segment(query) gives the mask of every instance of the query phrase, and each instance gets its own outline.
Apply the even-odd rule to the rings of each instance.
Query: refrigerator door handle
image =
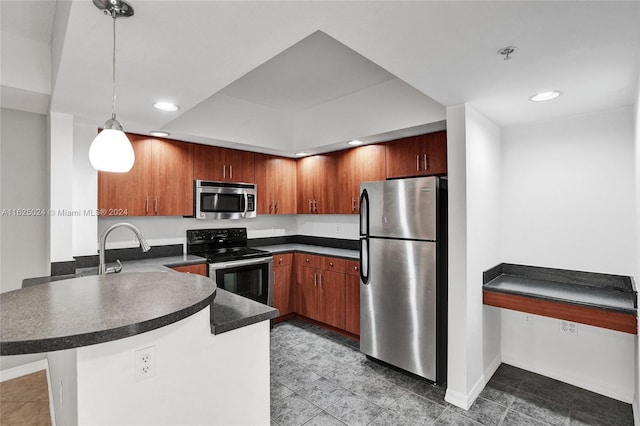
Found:
[[[363,189],[360,198],[359,202],[360,218],[360,236],[369,236],[369,199],[367,189]]]
[[[369,238],[360,239],[360,252],[359,250],[360,258],[360,277],[361,281],[364,285],[368,285],[369,281],[369,261],[370,257],[369,252]]]

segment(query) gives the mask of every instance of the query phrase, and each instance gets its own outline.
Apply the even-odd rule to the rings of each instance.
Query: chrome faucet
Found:
[[[105,253],[106,238],[111,231],[119,227],[124,227],[128,228],[134,232],[139,241],[142,252],[148,252],[151,248],[138,228],[131,224],[127,223],[116,223],[107,229],[102,235],[100,241],[99,264],[98,275],[104,275],[110,273],[116,273],[121,271],[122,266],[119,260],[117,262],[121,266],[113,268],[106,268]]]

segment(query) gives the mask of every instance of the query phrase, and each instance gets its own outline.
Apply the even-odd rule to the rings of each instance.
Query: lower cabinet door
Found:
[[[318,302],[320,314],[319,321],[331,325],[340,329],[345,329],[345,274],[337,272],[323,270],[319,271],[318,286]]]
[[[319,270],[312,268],[302,267],[300,271],[298,285],[297,312],[302,315],[315,320],[321,321],[321,320],[318,310],[318,293],[317,289],[318,281],[318,274]]]
[[[360,277],[356,275],[346,275],[345,296],[345,301],[346,307],[345,312],[346,316],[345,321],[345,330],[351,333],[358,335],[360,334]]]
[[[291,286],[291,265],[276,267],[273,268],[274,273],[273,294],[273,306],[279,310],[280,316],[282,316],[293,312],[293,308]]]

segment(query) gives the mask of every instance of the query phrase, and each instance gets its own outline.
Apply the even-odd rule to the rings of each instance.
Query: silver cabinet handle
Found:
[[[322,275],[323,274],[319,273],[319,287],[322,288]]]
[[[156,196],[154,200],[154,211],[157,215],[158,211],[158,197]]]
[[[149,198],[147,194],[145,204],[145,213],[148,213],[149,211]]]
[[[226,165],[223,164],[223,179],[227,178],[226,177]]]
[[[420,159],[418,154],[416,157],[416,170],[419,171],[420,169]]]
[[[270,202],[269,207],[269,213],[271,214],[273,210],[273,202]]]
[[[352,211],[356,211],[357,209],[356,200],[357,202],[356,198],[352,197]]]
[[[232,165],[229,166],[230,172],[230,179],[233,179],[233,172]]]
[[[425,171],[428,170],[429,166],[428,168],[428,155],[426,154],[424,154],[424,169]]]
[[[314,286],[317,287],[317,275],[318,274],[314,273]]]
[[[276,200],[275,205],[275,209],[276,210],[273,212],[277,214],[279,210],[279,200]]]

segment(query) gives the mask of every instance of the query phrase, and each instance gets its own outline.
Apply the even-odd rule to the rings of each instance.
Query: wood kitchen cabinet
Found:
[[[259,154],[255,154],[255,181],[257,185],[257,214],[296,214],[297,210],[296,199],[296,180],[297,176],[296,161],[292,159],[270,155]]]
[[[334,194],[339,184],[336,180],[337,169],[336,164],[336,156],[332,155],[316,155],[297,160],[297,214],[330,214],[335,212],[334,200],[335,198]]]
[[[358,260],[346,260],[345,305],[345,330],[358,336],[360,332],[360,265]]]
[[[196,274],[204,276],[208,276],[207,270],[208,265],[205,263],[199,264],[187,265],[179,266],[175,266],[170,268],[178,272]]]
[[[132,144],[136,159],[131,171],[124,173],[98,172],[98,208],[102,214],[109,216],[189,216],[193,214],[193,176],[192,172],[193,144],[133,134],[127,134]]]
[[[204,180],[219,181],[244,182],[251,183],[255,182],[254,161],[254,153],[250,152],[198,144],[194,144],[193,153],[193,173],[194,179]]]
[[[291,313],[294,311],[294,303],[291,282],[293,259],[293,253],[283,253],[273,255],[273,269],[274,273],[273,292],[273,307],[279,310],[279,316],[281,317]]]
[[[340,186],[340,190],[335,192],[335,209],[334,213],[343,214],[359,214],[360,182],[384,180],[386,178],[385,171],[385,145],[368,145],[335,153],[337,157],[337,167]]]
[[[442,175],[447,173],[446,152],[446,131],[442,131],[433,133],[406,138],[385,143],[386,149],[386,178],[399,178],[432,175]]]
[[[296,312],[304,316],[341,329],[345,329],[345,288],[344,259],[326,257],[301,253],[295,253],[297,295]]]

